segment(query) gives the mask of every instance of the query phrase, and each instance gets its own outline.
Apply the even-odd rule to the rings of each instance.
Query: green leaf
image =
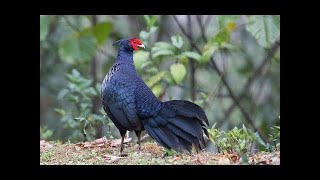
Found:
[[[183,55],[196,60],[199,61],[200,61],[201,57],[201,55],[195,52],[189,51],[185,51],[187,52],[184,52],[180,55]]]
[[[265,142],[264,142],[258,133],[257,131],[255,134],[254,134],[256,139],[258,143],[264,146],[266,146]]]
[[[225,28],[222,29],[214,36],[213,41],[218,43],[219,46],[223,44],[223,43],[227,43],[230,39],[231,34],[230,31],[229,31]]]
[[[153,33],[157,31],[158,29],[158,27],[156,26],[152,26],[150,29],[150,33]]]
[[[84,93],[86,93],[86,95],[90,96],[90,97],[98,95],[97,94],[97,93],[93,87],[90,87],[86,89],[85,88]]]
[[[174,46],[173,46],[170,44],[166,42],[157,42],[152,49],[152,58],[155,58],[159,56],[165,56],[174,55]]]
[[[144,30],[139,33],[139,37],[143,40],[147,40],[149,38],[150,34],[150,32],[144,31]]]
[[[66,113],[64,109],[56,108],[53,110],[60,115],[63,116],[66,114]]]
[[[241,134],[240,137],[241,140],[245,140],[246,138],[246,134]]]
[[[149,67],[151,68],[147,68],[145,71],[146,73],[151,74],[155,74],[159,73],[159,69],[155,67]],[[144,63],[143,66],[147,66],[147,65],[151,64],[150,60],[148,63]]]
[[[151,16],[147,15],[144,15],[144,18],[148,26],[148,27],[152,27],[155,23],[157,19],[158,18],[154,15],[149,15]]]
[[[248,154],[244,154],[241,156],[242,162],[242,164],[247,165],[249,164],[249,159],[247,155]]]
[[[183,40],[181,36],[177,35],[176,36],[172,36],[171,39],[173,45],[179,49],[181,48],[183,44]]]
[[[71,93],[68,97],[70,101],[74,103],[78,103],[79,101],[79,97],[72,94]]]
[[[247,129],[243,123],[242,127],[243,131],[247,132]]]
[[[214,129],[216,125],[216,123],[214,123],[211,128],[212,129]]]
[[[97,40],[98,44],[98,45],[102,45],[104,44],[112,29],[112,23],[110,22],[103,22],[96,24],[94,28],[94,34]]]
[[[68,89],[64,89],[60,91],[57,97],[58,100],[59,98],[59,100],[64,98],[64,97],[68,92],[69,94],[69,90]]]
[[[205,63],[209,62],[209,61],[216,50],[218,50],[218,46],[214,45],[215,44],[211,45],[207,44],[209,45],[206,45],[203,52],[200,60],[201,64],[205,64]]]
[[[241,150],[245,149],[246,145],[246,141],[245,140],[241,140],[240,143],[240,150]]]
[[[62,41],[62,42],[59,46],[59,53],[60,57],[68,63],[73,64],[77,62],[78,61],[88,61],[92,58],[96,51],[97,50],[96,45],[96,40],[94,37],[90,36],[81,36],[77,34],[73,34],[72,36]]]
[[[280,36],[280,16],[278,15],[266,15],[260,16],[262,15],[258,15],[256,16],[251,16],[249,17],[249,21],[246,27],[247,30],[254,36],[260,46],[261,45],[262,47],[269,48]]]
[[[141,50],[142,51],[139,51],[135,52],[133,57],[135,66],[138,71],[142,70],[143,66],[144,63],[148,60],[149,56],[149,52]]]
[[[97,92],[100,92],[101,88],[101,83],[96,83],[96,86],[95,87]]]
[[[228,23],[236,21],[240,16],[238,15],[218,15],[217,18],[219,25],[220,29],[223,28],[228,25]]]
[[[49,30],[50,20],[50,16],[44,15],[40,15],[40,41],[41,41],[45,40]]]
[[[73,76],[78,78],[79,76],[80,78],[80,74],[78,70],[77,69],[73,69],[72,72],[72,74]]]
[[[163,49],[161,50],[160,50],[156,52],[155,51],[152,55],[152,58],[155,58],[161,56],[167,56],[174,55],[174,52],[171,50],[167,49]]]
[[[175,64],[172,64],[170,68],[170,72],[173,78],[177,84],[180,84],[183,80],[186,74],[186,69],[184,65],[179,63]]]
[[[165,49],[169,49],[174,50],[174,47],[170,44],[166,42],[161,41],[156,43],[155,42],[153,50]]]
[[[166,73],[164,77],[163,78],[164,81],[171,85],[175,83],[173,78],[171,74],[170,73]]]
[[[160,83],[157,84],[152,87],[152,91],[158,98],[159,96],[160,95],[162,91],[162,87]]]
[[[150,77],[146,83],[149,87],[152,87],[153,86],[161,80],[167,72],[165,71],[163,71],[159,73],[154,76]]]

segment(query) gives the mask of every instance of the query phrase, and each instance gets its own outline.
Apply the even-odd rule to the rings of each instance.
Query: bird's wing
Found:
[[[141,130],[141,124],[138,118],[136,110],[135,97],[134,90],[136,85],[132,82],[127,82],[117,81],[119,82],[114,82],[113,84],[106,87],[106,91],[104,101],[108,102],[108,105],[110,112],[119,123],[130,130]]]

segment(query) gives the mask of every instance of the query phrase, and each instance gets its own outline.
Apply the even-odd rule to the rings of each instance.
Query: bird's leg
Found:
[[[125,156],[125,154],[123,154],[124,144],[125,133],[123,134],[121,134],[122,139],[121,142],[120,152],[120,156]]]
[[[138,142],[137,142],[139,146],[138,151],[140,154],[141,150],[141,139],[140,134],[141,136],[141,131],[135,131],[136,135],[138,139]]]

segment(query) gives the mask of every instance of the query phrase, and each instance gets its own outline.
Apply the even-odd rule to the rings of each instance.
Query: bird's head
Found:
[[[141,40],[137,38],[125,38],[127,39],[122,39],[117,41],[112,44],[115,45],[119,45],[121,49],[122,48],[126,50],[138,50],[140,48],[145,48],[145,47]]]

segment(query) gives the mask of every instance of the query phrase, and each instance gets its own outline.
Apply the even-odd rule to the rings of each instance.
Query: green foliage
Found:
[[[272,132],[272,134],[269,134],[269,141],[273,143],[274,144],[269,147],[270,149],[268,150],[280,150],[280,126],[273,126],[272,128],[271,126]]]
[[[198,63],[201,59],[201,55],[196,52],[190,51],[186,51],[182,53],[181,52],[181,56],[185,56],[192,59],[196,60]]]
[[[230,44],[230,40],[232,32],[236,29],[236,25],[234,21],[239,17],[237,16],[217,16],[217,17],[219,24],[219,30],[204,46],[200,60],[200,64],[205,64],[209,62],[210,59],[217,50],[222,49],[228,49],[232,50],[233,48],[234,47]]]
[[[232,153],[236,152],[237,153],[245,159],[243,161],[247,162],[246,161],[246,156],[243,155],[245,154],[249,154],[252,149],[253,144],[256,143],[265,147],[261,150],[267,150],[267,146],[263,141],[257,132],[255,133],[251,130],[246,128],[244,125],[240,128],[235,127],[231,130],[227,132],[221,131],[220,131],[216,128],[215,127],[216,124],[214,124],[211,129],[208,129],[209,134],[209,138],[215,145],[220,153]],[[280,128],[279,126],[279,131],[275,132],[275,136],[280,133]]]
[[[42,15],[40,17],[40,42],[45,40],[45,39],[47,35],[49,30],[50,20],[50,16]]]
[[[167,72],[165,71],[161,71],[163,72],[160,72],[153,76],[149,78],[147,82],[145,83],[150,87],[151,87],[158,83],[159,83],[160,80],[164,77]]]
[[[145,66],[146,66],[151,63],[150,62],[149,60],[148,62],[149,56],[150,53],[146,51],[141,50],[135,53],[134,54],[134,63],[136,68],[138,72],[141,72]]]
[[[218,17],[217,15],[217,20],[220,28],[228,27],[237,20],[240,16],[238,15],[227,15],[229,16],[223,15],[219,15]]]
[[[111,32],[113,25],[111,22],[99,22],[92,26],[76,29],[71,29],[74,31],[62,38],[62,40],[59,45],[59,54],[62,60],[64,60],[68,63],[72,64],[76,64],[80,62],[87,62],[91,60],[96,53],[98,49],[98,47],[104,44]],[[91,21],[91,18],[87,18]]]
[[[181,36],[177,35],[175,36],[171,36],[171,40],[172,44],[173,45],[179,49],[181,48],[183,44],[183,40]]]
[[[53,130],[47,128],[46,126],[42,127],[40,125],[40,138],[44,140],[50,140],[53,134]]]
[[[177,155],[178,153],[178,152],[172,149],[171,150],[167,149],[165,149],[164,152],[163,156],[166,157],[172,157]]]
[[[134,53],[134,61],[136,68],[138,72],[144,75],[146,83],[152,90],[156,96],[160,96],[165,89],[163,84],[170,85],[181,84],[185,79],[187,71],[184,64],[180,63],[175,63],[171,64],[170,68],[166,70],[159,70],[157,67],[160,62],[172,59],[181,60],[181,61],[185,58],[189,57],[194,59],[199,60],[201,56],[197,53],[190,51],[182,52],[183,42],[183,38],[179,35],[171,36],[171,42],[158,41],[153,44],[149,44],[148,46],[150,50],[148,51],[139,51]],[[142,40],[146,42],[150,43],[150,36],[158,30],[157,26],[152,26],[157,22],[152,22],[155,20],[150,20],[150,16],[144,16],[147,22],[149,31],[142,30],[139,35]]]
[[[204,47],[204,49],[201,57],[200,60],[201,63],[204,64],[208,63],[210,59],[219,47],[218,48],[217,44],[215,44],[208,42]]]
[[[252,33],[252,34],[256,39],[259,44],[263,47],[268,48],[275,42],[280,35],[280,16],[262,15],[264,16],[250,16],[248,25],[246,26],[248,31]]]
[[[170,72],[174,80],[177,84],[180,84],[183,80],[186,74],[186,69],[184,65],[179,63],[175,64],[172,64],[170,68]]]
[[[40,161],[47,162],[51,161],[53,157],[52,151],[50,150],[47,151],[42,153],[41,152]]]
[[[111,126],[113,124],[105,120],[106,116],[104,112],[100,110],[101,114],[96,114],[91,112],[92,107],[92,103],[91,99],[95,97],[99,97],[100,86],[98,83],[94,89],[91,85],[93,81],[84,77],[74,68],[71,73],[67,74],[66,75],[68,82],[67,88],[61,90],[58,95],[58,99],[61,100],[66,99],[69,103],[73,105],[73,109],[55,108],[55,112],[61,116],[61,122],[65,124],[65,128],[72,128],[73,133],[70,137],[71,140],[79,140],[83,138],[83,136],[88,139],[92,139],[96,136],[96,132],[95,125],[99,122],[107,126]],[[111,137],[110,131],[106,136]]]
[[[99,23],[94,26],[86,28],[80,31],[80,34],[85,36],[86,35],[90,35],[96,38],[98,45],[100,45],[100,46],[104,44],[112,29],[112,23],[108,22],[102,22],[100,23]]]
[[[166,42],[157,42],[152,49],[152,58],[156,58],[160,56],[171,56],[175,54],[175,50],[174,46]]]
[[[74,64],[79,61],[88,61],[92,58],[96,51],[95,44],[97,43],[95,38],[91,36],[87,35],[79,35],[78,33],[74,33],[73,35],[61,42],[60,46],[59,47],[59,51],[60,57],[68,63],[73,64]]]
[[[148,27],[153,27],[155,24],[157,20],[156,16],[155,15],[149,16],[150,15],[145,15],[143,16],[146,22]]]

